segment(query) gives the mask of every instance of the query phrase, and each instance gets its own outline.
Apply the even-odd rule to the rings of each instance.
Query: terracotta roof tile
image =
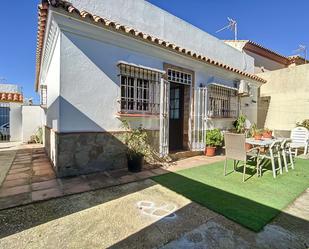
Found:
[[[108,28],[118,32],[122,32],[135,38],[155,44],[165,48],[204,62],[232,71],[249,78],[266,84],[266,80],[252,74],[247,73],[229,66],[196,53],[190,50],[185,49],[180,47],[176,45],[136,30],[117,23],[102,17],[95,15],[83,10],[81,11],[75,8],[73,5],[66,1],[59,0],[52,6],[57,8],[61,8],[68,12],[68,15],[77,14],[79,18],[85,20],[87,19],[95,23],[103,25],[106,28]],[[44,35],[46,22],[48,11],[48,4],[39,5],[39,16],[38,35],[37,50],[36,73],[36,91],[38,88],[38,80],[40,72],[41,56],[44,39]]]
[[[0,92],[0,102],[12,102],[23,103],[23,95],[19,93]]]

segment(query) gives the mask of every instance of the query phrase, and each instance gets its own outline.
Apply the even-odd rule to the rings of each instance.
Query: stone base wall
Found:
[[[56,163],[54,166],[57,176],[62,177],[85,174],[101,171],[119,169],[127,167],[127,159],[126,154],[127,148],[121,141],[122,132],[102,132],[100,133],[94,132],[92,133],[56,133],[56,138],[57,144],[55,145],[56,151]],[[159,131],[148,131],[150,142],[153,147],[157,150],[159,149]]]

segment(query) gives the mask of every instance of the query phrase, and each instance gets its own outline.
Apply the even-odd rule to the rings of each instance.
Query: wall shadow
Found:
[[[308,238],[309,224],[307,220],[291,215],[241,196],[236,195],[178,174],[167,172],[167,174],[152,178],[156,181],[149,180],[136,182],[124,185],[56,199],[0,211],[1,226],[0,227],[0,238],[8,236],[47,222],[109,202],[155,185],[159,184],[193,201],[230,219],[239,223],[257,233],[267,224],[273,220],[277,215],[285,222],[278,223],[284,228],[288,230],[292,227],[302,238]],[[161,219],[120,241],[114,244],[111,248],[129,248],[134,247],[139,248],[145,243],[154,247],[161,245],[178,238],[185,233],[208,221],[199,216],[205,209],[194,203],[191,203],[177,210],[175,214],[181,218],[170,223],[164,218]],[[243,231],[250,233],[247,229]],[[135,207],[125,207],[128,208],[137,208]],[[160,233],[157,232],[159,227]],[[166,201],[174,201],[170,199]]]

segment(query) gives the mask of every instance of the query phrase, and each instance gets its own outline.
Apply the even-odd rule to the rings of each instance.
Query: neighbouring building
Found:
[[[44,145],[58,176],[65,176],[126,167],[126,149],[120,137],[123,133],[122,120],[127,120],[132,127],[142,125],[149,133],[153,145],[163,157],[172,151],[187,150],[203,150],[205,146],[205,131],[214,127],[228,129],[240,113],[246,114],[252,123],[257,121],[257,98],[258,88],[267,81],[262,78],[254,75],[254,58],[228,45],[216,38],[144,0],[129,1],[125,0],[111,1],[106,0],[88,1],[75,0],[68,2],[59,0],[45,1],[39,7],[39,16],[35,89],[40,92],[46,119],[44,134]]]
[[[13,84],[0,84],[0,141],[22,142],[25,143],[29,142],[31,140],[31,136],[36,134],[37,130],[43,126],[45,116],[42,108],[38,105],[33,105],[24,100],[22,90],[20,86]]]
[[[21,123],[22,123],[21,108],[23,101],[23,97],[22,93],[21,88],[16,85],[12,84],[0,84],[0,141],[20,141],[21,136],[22,132],[22,128]]]
[[[265,84],[259,89],[257,125],[261,128],[266,127],[277,130],[290,130],[295,127],[296,123],[309,118],[309,66],[304,64],[306,63],[305,59],[297,55],[293,56],[285,56],[275,52],[263,46],[252,41],[246,40],[234,41],[224,41],[228,44],[238,49],[242,52],[253,57],[254,59],[254,70],[257,75],[267,80],[267,84]]]
[[[264,72],[277,70],[295,66],[300,65],[305,63],[305,60],[301,57],[297,55],[293,56],[285,56],[278,53],[259,44],[255,42],[248,40],[225,40],[224,42],[229,45],[237,49],[243,53],[250,56],[254,59],[254,73],[260,73]]]

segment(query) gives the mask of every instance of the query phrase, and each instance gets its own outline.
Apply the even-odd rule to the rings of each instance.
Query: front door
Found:
[[[183,148],[183,122],[184,100],[184,87],[182,84],[170,83],[170,99],[169,104],[170,102],[169,111],[169,151],[173,151],[182,150]]]

